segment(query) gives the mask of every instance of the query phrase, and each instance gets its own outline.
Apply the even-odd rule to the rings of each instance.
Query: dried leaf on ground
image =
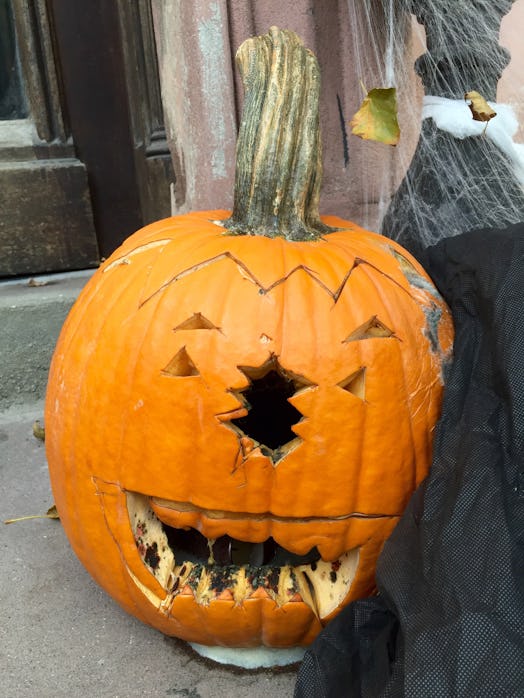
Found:
[[[46,513],[46,517],[52,519],[60,519],[60,517],[58,513],[57,508],[55,504],[53,504],[48,510]]]
[[[46,514],[29,515],[10,519],[4,520],[4,524],[10,524],[22,521],[36,519],[40,519],[44,518],[58,520],[60,519],[56,506],[57,505],[53,505],[47,510]]]
[[[474,120],[483,122],[487,122],[497,115],[497,112],[491,107],[483,96],[478,91],[470,91],[465,94],[465,99],[471,111]]]
[[[379,142],[390,145],[397,145],[400,138],[400,131],[397,114],[396,88],[376,88],[369,91],[350,123],[353,134],[362,138]]]
[[[45,429],[41,424],[39,420],[35,420],[33,424],[32,431],[33,429],[33,435],[38,439],[44,441],[45,439]]]

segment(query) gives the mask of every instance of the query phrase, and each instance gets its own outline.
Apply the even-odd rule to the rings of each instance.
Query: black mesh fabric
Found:
[[[436,433],[431,472],[412,497],[406,511],[381,554],[377,569],[378,596],[352,603],[324,629],[306,654],[297,678],[295,698],[353,697],[372,698],[524,698],[524,223],[501,230],[477,230],[438,242],[421,260],[451,308],[455,325],[454,359],[447,375],[442,414]]]

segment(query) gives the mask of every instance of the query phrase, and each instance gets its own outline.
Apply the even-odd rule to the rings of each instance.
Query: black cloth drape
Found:
[[[306,654],[298,675],[294,698],[357,697],[361,698],[524,698],[524,223],[499,230],[475,230],[440,242],[425,252],[422,262],[452,310],[455,326],[454,358],[447,375],[442,414],[436,434],[431,472],[411,498],[407,509],[380,556],[377,571],[378,596],[354,602],[326,627]]]

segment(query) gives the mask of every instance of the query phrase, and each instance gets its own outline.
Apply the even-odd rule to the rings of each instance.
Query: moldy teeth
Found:
[[[127,500],[131,528],[138,551],[143,563],[167,592],[167,597],[160,603],[160,610],[169,616],[174,599],[179,595],[192,595],[200,605],[207,606],[212,601],[219,599],[241,605],[250,598],[271,598],[279,606],[292,602],[305,602],[320,619],[326,618],[341,605],[347,596],[358,567],[359,557],[358,549],[348,551],[332,562],[320,560],[306,564],[293,565],[216,564],[213,555],[213,541],[208,541],[210,555],[206,562],[185,561],[177,564],[162,523],[149,506],[147,497],[127,492]]]

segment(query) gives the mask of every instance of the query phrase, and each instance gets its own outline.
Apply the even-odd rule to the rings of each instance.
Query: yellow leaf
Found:
[[[46,513],[46,517],[52,519],[57,519],[57,521],[60,517],[58,513],[57,508],[55,504],[53,504],[48,510]]]
[[[57,510],[56,505],[52,505],[47,511],[46,514],[31,515],[4,520],[4,524],[10,524],[22,521],[35,519],[39,519],[44,518],[57,520],[60,518]]]
[[[35,420],[33,424],[33,435],[38,439],[44,441],[45,439],[45,430],[43,426],[41,424],[39,420]]]
[[[470,91],[465,94],[465,99],[471,111],[474,120],[483,122],[487,122],[497,115],[496,111],[494,111],[483,96],[478,91]]]
[[[372,140],[391,145],[397,145],[400,138],[400,130],[397,117],[397,111],[396,88],[376,88],[369,91],[362,104],[350,123],[353,134],[364,139]]]

